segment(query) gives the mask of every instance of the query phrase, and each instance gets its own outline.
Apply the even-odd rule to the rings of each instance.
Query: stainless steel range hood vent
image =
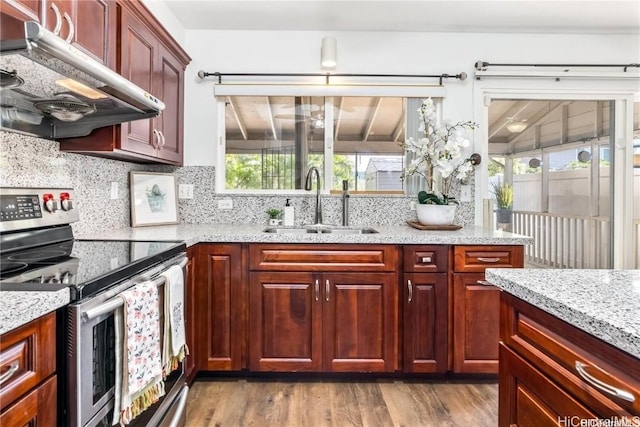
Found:
[[[163,102],[97,61],[77,49],[64,40],[45,29],[36,22],[25,22],[25,39],[0,41],[0,112],[2,129],[24,133],[50,139],[56,139],[88,135],[93,129],[110,125],[157,116],[164,108]]]

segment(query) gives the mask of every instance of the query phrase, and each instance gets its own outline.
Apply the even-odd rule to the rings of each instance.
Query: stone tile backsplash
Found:
[[[70,187],[76,189],[76,202],[80,212],[80,221],[72,226],[76,235],[88,234],[130,226],[129,171],[147,171],[175,173],[179,184],[194,184],[194,199],[179,199],[179,220],[183,223],[267,224],[266,210],[271,207],[283,209],[286,199],[290,198],[295,211],[295,223],[299,225],[314,223],[315,194],[295,195],[215,194],[215,168],[211,166],[174,167],[161,165],[147,165],[61,152],[57,142],[8,132],[0,131],[0,187]],[[416,198],[396,195],[380,196],[350,195],[350,226],[398,225],[415,218],[415,212],[410,210],[410,203]],[[341,195],[322,195],[324,222],[328,224],[342,224]],[[457,211],[456,222],[462,225],[474,224],[474,203],[461,203]],[[231,199],[234,207],[229,210],[218,209],[219,199]],[[119,197],[114,200],[110,199],[111,182],[117,182]]]

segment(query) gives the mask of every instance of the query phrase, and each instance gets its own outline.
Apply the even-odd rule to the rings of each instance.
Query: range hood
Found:
[[[47,30],[36,22],[25,22],[25,39],[0,41],[0,112],[2,129],[24,133],[49,139],[56,139],[88,135],[93,129],[110,125],[157,116],[164,108],[163,102],[97,61],[80,51],[69,43]]]

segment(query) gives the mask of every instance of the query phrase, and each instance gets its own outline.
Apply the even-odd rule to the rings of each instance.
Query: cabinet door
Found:
[[[46,382],[27,394],[0,414],[0,426],[15,426],[46,427],[55,426],[57,419],[57,380],[56,376],[52,376]]]
[[[447,368],[448,356],[448,321],[447,317],[448,309],[448,273],[405,273],[404,277],[403,290],[403,314],[404,318],[403,327],[403,355],[405,372],[420,372],[424,373],[445,372]]]
[[[322,277],[323,281],[321,285],[324,292],[323,351],[323,369],[327,371],[376,372],[394,372],[398,366],[398,306],[397,275],[393,273],[325,273]]]
[[[23,38],[25,34],[24,25],[24,21],[35,21],[40,22],[40,10],[43,3],[39,0],[1,0],[0,5],[1,18],[0,23],[0,40],[7,40]]]
[[[198,370],[242,370],[242,345],[246,331],[243,325],[247,298],[244,278],[241,246],[232,244],[206,244],[199,247],[195,287],[196,337],[196,361]]]
[[[125,9],[121,9],[120,59],[121,63],[120,74],[141,88],[153,94],[153,82],[158,52],[158,42],[154,35],[148,30],[146,26]],[[154,127],[156,119],[143,119],[124,123],[121,125],[121,149],[131,151],[145,155],[156,156],[157,134]]]
[[[196,354],[198,354],[196,335],[196,323],[198,319],[196,317],[196,280],[197,250],[198,246],[193,246],[187,249],[187,254],[188,262],[186,268],[185,297],[186,343],[191,353],[186,357],[184,369],[187,376],[187,381],[190,383],[197,373],[196,364]]]
[[[251,272],[249,283],[250,318],[249,335],[249,369],[255,371],[319,371],[322,366],[322,302],[319,276],[306,272]]]
[[[158,72],[154,83],[156,87],[154,94],[165,103],[166,109],[156,118],[157,128],[162,134],[158,145],[158,157],[178,164],[182,163],[183,155],[182,151],[183,141],[183,113],[184,95],[183,90],[184,70],[178,59],[164,46],[159,45],[159,54]]]
[[[82,0],[75,1],[76,17],[74,21],[74,36],[72,40],[73,45],[96,60],[109,67],[115,70],[116,64],[116,50],[117,16],[116,3],[111,0]]]
[[[499,289],[493,286],[480,284],[479,281],[484,281],[484,273],[454,273],[453,286],[453,371],[460,373],[498,373],[499,312],[499,301],[500,293]]]
[[[569,425],[579,425],[578,420],[594,420],[600,417],[586,408],[570,395],[518,355],[502,344],[499,345],[500,366],[499,403],[499,427],[509,427],[515,425],[519,427],[547,427]]]

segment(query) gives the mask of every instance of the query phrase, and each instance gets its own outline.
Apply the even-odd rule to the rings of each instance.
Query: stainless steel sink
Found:
[[[343,227],[316,227],[312,226],[310,227],[269,227],[263,230],[262,232],[278,234],[338,234],[343,235],[366,234],[374,234],[379,232],[373,228]]]

